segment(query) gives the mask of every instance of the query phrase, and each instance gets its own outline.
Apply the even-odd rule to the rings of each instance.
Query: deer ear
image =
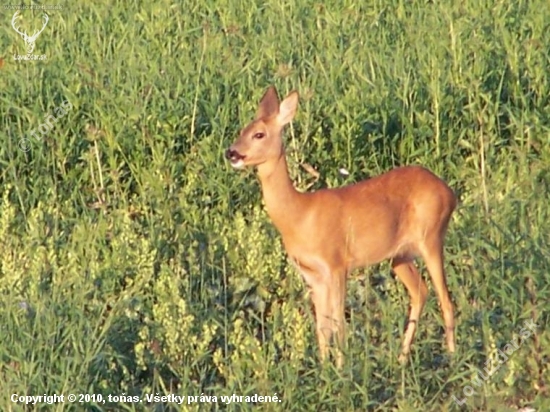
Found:
[[[278,119],[279,123],[283,126],[291,122],[295,115],[297,108],[298,104],[299,96],[297,91],[293,91],[282,101],[279,108]]]
[[[274,86],[270,86],[265,93],[261,100],[256,114],[256,118],[258,119],[271,116],[277,113],[279,106],[279,101],[276,89]]]

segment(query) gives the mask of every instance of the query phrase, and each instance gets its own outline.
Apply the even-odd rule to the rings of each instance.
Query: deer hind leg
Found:
[[[449,352],[451,353],[455,352],[454,321],[454,311],[452,302],[448,291],[444,269],[443,244],[441,236],[434,236],[425,241],[421,251],[422,256],[425,262],[440,303],[446,329],[446,341]]]
[[[392,268],[397,277],[400,279],[405,286],[410,296],[410,310],[406,329],[402,345],[402,350],[398,362],[403,363],[407,360],[411,345],[414,338],[417,327],[427,296],[427,288],[425,283],[415,266],[412,260],[403,258],[398,258],[393,260],[392,264]]]
[[[316,330],[320,353],[321,360],[323,361],[327,359],[332,338],[335,338],[337,346],[336,351],[336,364],[338,368],[342,367],[344,358],[342,351],[344,347],[345,337],[345,277],[339,277],[337,278],[330,278],[311,285],[311,296],[315,311],[316,323]]]

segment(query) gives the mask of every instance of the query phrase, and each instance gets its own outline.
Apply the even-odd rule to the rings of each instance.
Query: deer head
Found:
[[[16,20],[21,17],[20,12],[16,11],[12,19],[12,26],[17,33],[21,35],[26,44],[27,55],[33,52],[35,46],[35,42],[39,35],[44,29],[48,22],[49,18],[44,12],[44,23],[42,28],[34,33],[29,37],[25,32],[21,32],[16,26]]]

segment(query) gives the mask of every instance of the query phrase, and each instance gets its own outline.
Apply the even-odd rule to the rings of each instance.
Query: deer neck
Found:
[[[282,150],[281,155],[277,158],[258,166],[258,174],[262,189],[262,193],[268,214],[276,227],[284,238],[285,235],[295,229],[296,223],[302,219],[303,215],[303,194],[299,192],[295,189],[289,176],[287,164],[284,150]]]

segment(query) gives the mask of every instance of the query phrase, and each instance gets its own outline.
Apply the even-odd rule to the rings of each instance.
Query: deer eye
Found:
[[[261,139],[265,137],[265,134],[261,132],[258,132],[253,135],[254,140],[255,139]]]

